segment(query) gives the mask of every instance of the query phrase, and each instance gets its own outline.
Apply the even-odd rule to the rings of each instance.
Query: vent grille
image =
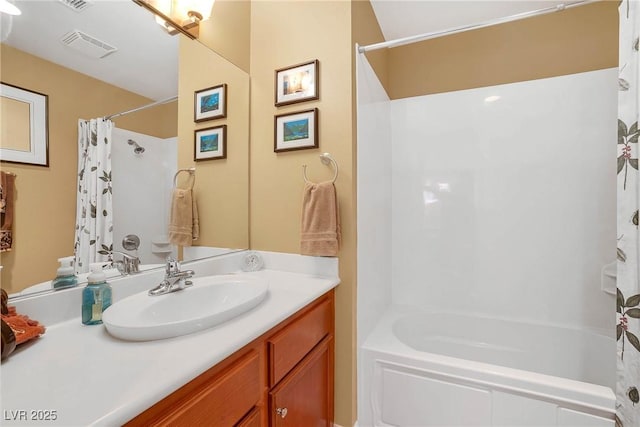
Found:
[[[109,44],[78,30],[75,30],[64,35],[61,40],[62,43],[92,58],[98,59],[103,58],[117,51],[117,48]]]
[[[73,10],[77,12],[81,12],[82,11],[90,6],[91,6],[91,2],[90,2],[86,0],[59,0],[62,4]]]

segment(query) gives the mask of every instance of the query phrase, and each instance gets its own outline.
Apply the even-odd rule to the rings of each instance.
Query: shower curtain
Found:
[[[76,219],[74,252],[76,273],[88,272],[91,263],[110,260],[110,253],[113,249],[113,236],[112,179],[111,157],[112,135],[113,124],[111,121],[99,118],[88,121],[79,120],[78,129],[78,174]]]
[[[623,0],[619,7],[620,29],[619,61],[618,132],[618,156],[617,163],[618,177],[617,228],[618,238],[617,259],[617,351],[616,426],[625,427],[640,426],[640,417],[639,391],[640,385],[640,233],[638,226],[640,201],[640,175],[638,169],[638,140],[640,135],[639,122],[640,74],[639,55],[640,5],[637,0]]]

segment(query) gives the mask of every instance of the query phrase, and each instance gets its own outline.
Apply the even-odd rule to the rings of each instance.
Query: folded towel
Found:
[[[315,184],[308,182],[304,186],[303,197],[301,232],[301,254],[317,256],[337,256],[340,244],[341,236],[338,206],[335,186],[332,181]]]
[[[183,246],[191,246],[193,241],[198,239],[199,235],[199,222],[196,199],[191,189],[186,189],[176,188],[173,193],[171,211],[171,218],[168,231],[169,237],[169,241],[173,244]]]
[[[0,174],[0,213],[1,217],[0,222],[0,252],[11,251],[13,239],[12,231],[12,227],[14,211],[14,200],[15,174],[2,171]]]
[[[8,314],[1,314],[0,316],[5,323],[12,329],[16,339],[16,346],[30,340],[36,338],[45,333],[46,329],[45,326],[25,315],[18,314],[14,306],[8,306]]]

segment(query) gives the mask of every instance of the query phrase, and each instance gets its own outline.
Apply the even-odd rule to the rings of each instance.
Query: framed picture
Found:
[[[200,90],[194,93],[194,121],[199,122],[226,117],[227,84],[222,84],[220,85]]]
[[[195,130],[194,135],[195,148],[194,151],[194,161],[213,159],[226,159],[226,125],[222,125],[220,126],[207,128],[203,129]]]
[[[1,82],[0,91],[0,99],[3,118],[0,133],[0,161],[29,164],[41,166],[49,166],[48,151],[48,96]]]
[[[274,145],[274,152],[280,152],[298,150],[318,147],[318,108],[310,110],[288,114],[279,115],[275,116]]]
[[[281,69],[275,71],[275,105],[278,106],[319,99],[319,60],[313,60],[313,61]]]

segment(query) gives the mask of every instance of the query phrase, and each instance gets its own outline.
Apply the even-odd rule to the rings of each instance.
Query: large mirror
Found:
[[[246,14],[229,0],[217,0],[212,19],[201,23],[200,40],[192,40],[182,35],[169,35],[154,19],[151,13],[129,0],[103,1],[17,0],[12,2],[21,9],[22,15],[9,18],[3,13],[0,76],[2,83],[47,96],[48,167],[2,161],[1,171],[16,174],[11,250],[0,253],[1,285],[10,295],[23,295],[48,289],[59,265],[58,259],[73,255],[78,171],[78,120],[110,116],[114,127],[112,136],[113,250],[139,256],[143,269],[161,266],[168,253],[187,260],[222,254],[248,247],[248,176],[249,76],[241,67],[246,68],[244,50],[236,44],[245,38],[243,34],[229,34],[230,28],[215,23],[230,21],[220,14],[231,13],[235,21]],[[187,186],[193,178],[199,221],[199,237],[188,247],[168,245],[167,226],[171,219],[171,199],[174,185]],[[194,93],[222,84],[227,86],[226,116],[195,123],[194,118]],[[226,130],[226,158],[195,160],[196,131],[223,126]],[[138,249],[123,247],[124,236],[137,235],[140,241]],[[0,120],[8,118],[3,102]],[[129,112],[154,103],[159,105]],[[193,174],[179,170],[194,169]]]

